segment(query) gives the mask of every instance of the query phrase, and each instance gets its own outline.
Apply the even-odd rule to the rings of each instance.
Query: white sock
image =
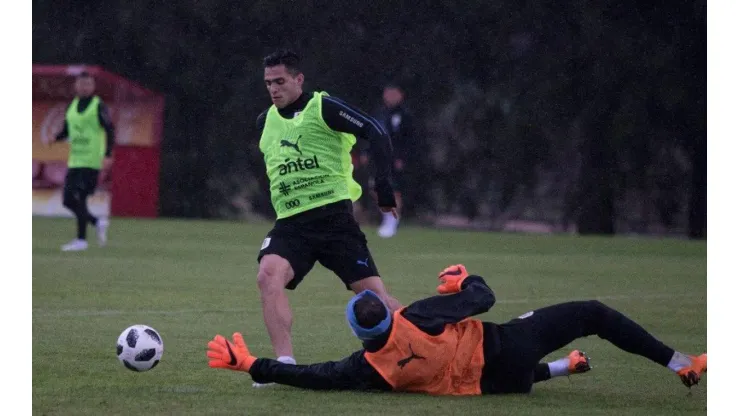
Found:
[[[397,224],[398,220],[394,217],[392,213],[388,212],[384,212],[383,215],[383,223]]]
[[[691,359],[686,355],[677,351],[675,351],[670,361],[667,366],[670,369],[675,372],[676,372],[683,368],[691,365]]]
[[[568,376],[569,374],[568,366],[570,361],[568,357],[566,357],[561,359],[548,363],[549,368],[551,377]]]
[[[285,364],[290,364],[294,365],[296,364],[296,360],[293,357],[289,356],[281,356],[277,358],[277,362],[278,361]]]

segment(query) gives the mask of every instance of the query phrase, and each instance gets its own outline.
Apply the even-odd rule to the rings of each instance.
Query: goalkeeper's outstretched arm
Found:
[[[364,358],[364,351],[358,351],[340,361],[332,361],[307,365],[301,365],[285,364],[273,359],[261,358],[257,359],[248,371],[255,382],[262,383],[276,383],[301,388],[317,390],[388,390],[392,389],[385,381]]]

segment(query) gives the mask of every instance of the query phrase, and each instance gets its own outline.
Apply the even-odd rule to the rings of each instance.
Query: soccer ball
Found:
[[[117,347],[117,354],[118,358],[126,368],[138,372],[147,371],[155,367],[159,362],[163,354],[163,345],[162,340],[158,332],[149,326],[143,325],[132,325],[124,330],[118,338]]]

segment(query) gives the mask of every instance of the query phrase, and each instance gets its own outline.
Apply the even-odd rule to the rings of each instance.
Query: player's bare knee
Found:
[[[283,282],[283,276],[275,269],[262,269],[258,272],[257,279],[257,283],[260,290],[263,294],[267,294],[282,291],[285,286]]]
[[[359,293],[365,290],[370,290],[377,294],[391,311],[395,311],[403,306],[399,301],[389,294],[379,276],[372,276],[350,284],[350,288],[356,293]]]
[[[265,256],[260,263],[259,271],[257,277],[257,283],[260,290],[263,295],[268,295],[281,292],[292,277],[293,273],[289,263],[280,257],[274,256]]]

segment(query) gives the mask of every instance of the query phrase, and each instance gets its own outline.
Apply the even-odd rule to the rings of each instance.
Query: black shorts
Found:
[[[65,177],[64,190],[64,194],[79,193],[84,196],[88,196],[94,193],[97,186],[98,180],[99,170],[90,168],[69,168]]]
[[[349,285],[368,277],[380,276],[367,245],[366,238],[352,214],[350,201],[341,201],[336,203],[277,221],[264,240],[258,256],[258,263],[266,254],[275,254],[286,259],[290,264],[294,272],[294,278],[285,286],[293,291],[309,272],[317,261],[338,276],[349,290]]]
[[[534,380],[534,370],[544,357],[555,351],[566,346],[578,338],[585,336],[583,324],[588,318],[590,302],[567,302],[528,312],[504,324],[483,324],[493,326],[498,338],[497,349],[486,348],[484,373],[482,379],[482,390],[488,393],[527,393],[531,391]]]

